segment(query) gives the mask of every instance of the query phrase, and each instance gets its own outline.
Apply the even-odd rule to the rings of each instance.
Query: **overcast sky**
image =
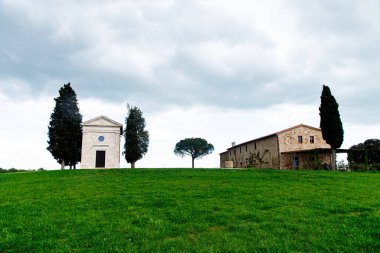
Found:
[[[187,137],[202,137],[215,145],[215,153],[195,162],[197,167],[219,167],[219,154],[230,146],[232,141],[239,143],[278,131],[302,123],[318,127],[320,97],[323,83],[329,86],[338,103],[345,131],[344,149],[370,138],[380,138],[380,56],[380,0],[351,1],[347,0],[289,0],[183,1],[170,0],[134,1],[99,1],[0,0],[0,155],[0,167],[59,169],[58,165],[47,150],[47,125],[60,87],[69,81],[76,92],[83,119],[87,120],[100,115],[105,115],[124,124],[127,103],[137,106],[143,111],[151,137],[148,155],[136,163],[136,167],[191,167],[191,158],[177,158],[173,152],[176,142]],[[123,158],[121,166],[129,166]]]

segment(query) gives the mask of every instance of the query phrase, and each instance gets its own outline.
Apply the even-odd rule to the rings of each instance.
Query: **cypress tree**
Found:
[[[81,159],[82,131],[82,116],[79,111],[78,103],[75,92],[69,83],[62,86],[59,91],[59,96],[53,100],[55,100],[55,106],[50,118],[48,129],[48,145],[47,150],[50,151],[56,161],[61,164],[61,170],[67,165],[75,169],[76,165]]]
[[[321,104],[319,108],[320,114],[320,127],[322,131],[322,135],[324,140],[331,146],[332,150],[332,169],[335,170],[336,166],[336,149],[341,147],[343,140],[344,136],[344,132],[338,108],[339,106],[334,97],[331,93],[330,88],[327,86],[323,85],[323,88],[321,96]]]
[[[135,162],[140,159],[146,154],[148,150],[149,140],[149,133],[145,129],[145,120],[142,115],[142,111],[137,107],[132,106],[128,105],[128,115],[126,118],[126,128],[124,133],[125,141],[124,149],[123,153],[127,162],[131,164],[131,168],[135,168]]]

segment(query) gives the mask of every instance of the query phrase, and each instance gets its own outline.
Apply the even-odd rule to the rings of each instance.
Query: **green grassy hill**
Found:
[[[229,170],[180,170],[173,169],[137,170],[87,170],[0,174],[0,252],[119,252],[284,252],[377,252],[380,248],[380,173],[342,173],[323,171]]]

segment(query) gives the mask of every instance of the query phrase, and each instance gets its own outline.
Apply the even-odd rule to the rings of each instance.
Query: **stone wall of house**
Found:
[[[277,133],[278,136],[280,153],[293,151],[304,150],[308,150],[322,148],[331,148],[323,139],[321,130],[315,128],[311,128],[306,126],[300,126],[295,128],[294,128]],[[298,137],[302,137],[302,143],[299,142]],[[314,143],[311,142],[311,138],[314,139]]]
[[[322,169],[322,167],[328,166],[331,162],[331,154],[327,153],[324,153],[320,154],[317,152],[303,153],[299,153],[296,152],[292,153],[285,153],[281,154],[281,169],[295,169],[299,168],[306,169],[318,169],[316,168]],[[294,161],[295,157],[297,157],[299,162],[297,166],[295,165]]]
[[[220,168],[226,168],[226,161],[228,161],[228,151],[224,151],[226,152],[220,153]]]
[[[316,163],[318,158],[320,163],[325,164],[323,163],[330,164],[331,155],[327,154],[317,155],[314,153],[296,152],[301,151],[317,149],[328,149],[331,147],[323,139],[321,130],[317,128],[312,128],[304,125],[300,125],[300,126],[288,129],[277,133],[279,141],[279,147],[281,155],[281,168],[284,169],[301,168],[305,168],[311,164]],[[298,160],[298,164],[294,163],[296,158]]]
[[[222,158],[228,161],[233,161],[234,167],[239,168],[255,167],[256,168],[279,168],[279,156],[277,140],[277,136],[273,135],[268,137],[237,145],[228,149],[227,154]],[[263,163],[260,164],[260,159],[252,157],[252,153],[257,156],[262,157]]]

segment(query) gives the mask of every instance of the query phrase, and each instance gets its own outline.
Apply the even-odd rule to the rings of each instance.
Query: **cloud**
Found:
[[[55,165],[55,162],[46,149],[47,145],[47,127],[51,111],[54,105],[54,100],[43,99],[18,101],[8,98],[4,96],[0,96],[0,101],[1,105],[0,114],[3,122],[0,126],[0,137],[1,141],[0,150],[0,167],[8,169],[10,168],[35,169],[42,167],[46,168],[46,166]]]
[[[380,91],[378,72],[380,65],[379,55],[380,25],[376,15],[380,4],[375,1],[316,1],[310,4],[303,1],[267,1],[263,2],[241,1],[74,1],[55,2],[49,1],[2,0],[0,4],[0,35],[2,42],[0,49],[0,90],[5,96],[19,100],[55,96],[62,85],[70,81],[81,99],[96,99],[117,104],[128,101],[152,111],[167,110],[172,107],[189,108],[196,106],[209,106],[218,108],[244,110],[263,109],[282,104],[318,105],[322,84],[329,85],[337,99],[346,122],[363,121],[376,125],[380,120],[372,114],[371,108],[380,108],[380,103],[376,96]]]

